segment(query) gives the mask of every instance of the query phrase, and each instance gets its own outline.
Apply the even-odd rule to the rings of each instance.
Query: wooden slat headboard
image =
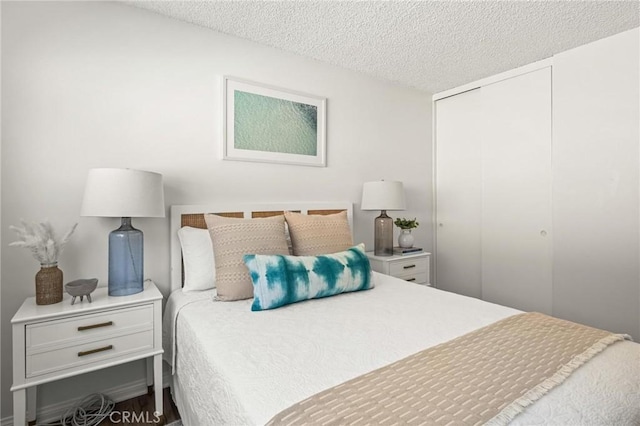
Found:
[[[181,227],[188,226],[195,228],[206,229],[207,227],[204,216],[205,213],[190,213],[188,214],[182,214],[180,218],[181,220]],[[226,213],[215,213],[215,214],[226,217],[238,218],[242,218],[244,217],[242,212],[230,212]]]
[[[182,257],[179,239],[177,234],[179,229],[184,226],[206,229],[207,227],[204,218],[204,213],[212,213],[222,216],[240,218],[261,218],[281,215],[286,211],[292,211],[314,215],[325,215],[338,213],[346,210],[351,229],[353,230],[353,217],[352,204],[348,202],[303,202],[298,203],[248,204],[226,205],[213,204],[209,205],[175,205],[171,207],[171,225],[170,229],[171,253],[171,291],[181,288],[183,280],[182,275]]]

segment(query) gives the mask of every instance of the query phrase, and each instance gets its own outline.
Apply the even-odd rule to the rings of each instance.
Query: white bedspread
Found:
[[[266,423],[272,416],[293,404],[325,389],[518,312],[509,308],[376,274],[376,289],[299,303],[271,311],[250,312],[251,300],[232,302],[213,302],[213,292],[183,294],[181,290],[175,291],[167,305],[165,327],[167,361],[171,361],[171,336],[175,319],[177,351],[175,359],[174,396],[185,425],[258,425]],[[561,386],[553,390],[519,416],[512,425],[640,425],[640,345],[630,342],[618,342],[580,368]]]

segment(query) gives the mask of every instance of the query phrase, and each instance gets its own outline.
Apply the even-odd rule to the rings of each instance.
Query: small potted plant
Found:
[[[398,245],[403,248],[409,248],[413,246],[414,242],[414,238],[412,234],[411,235],[411,230],[418,227],[419,223],[416,218],[413,219],[397,218],[394,222],[395,225],[400,228],[402,232],[399,234],[398,241]]]

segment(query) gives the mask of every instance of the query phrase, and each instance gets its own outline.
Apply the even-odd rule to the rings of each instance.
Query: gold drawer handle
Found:
[[[406,269],[404,270],[414,268],[417,266],[414,264],[410,265],[407,265],[402,268]]]
[[[79,331],[82,331],[91,329],[109,326],[113,325],[113,321],[109,321],[107,322],[96,324],[85,326],[81,326],[77,327],[78,332]]]
[[[406,281],[416,281],[416,278],[408,278],[410,279],[406,279]]]
[[[80,357],[96,353],[113,349],[113,345],[109,345],[104,347],[85,351],[78,352],[78,357]]]

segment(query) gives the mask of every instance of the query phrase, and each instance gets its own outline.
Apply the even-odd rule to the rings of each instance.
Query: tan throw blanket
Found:
[[[447,342],[425,350],[324,391],[296,404],[275,416],[268,425],[330,425],[405,424],[454,425],[507,424],[519,413],[554,387],[560,384],[576,369],[611,344],[629,337],[615,334],[537,313],[524,313],[507,318]]]

